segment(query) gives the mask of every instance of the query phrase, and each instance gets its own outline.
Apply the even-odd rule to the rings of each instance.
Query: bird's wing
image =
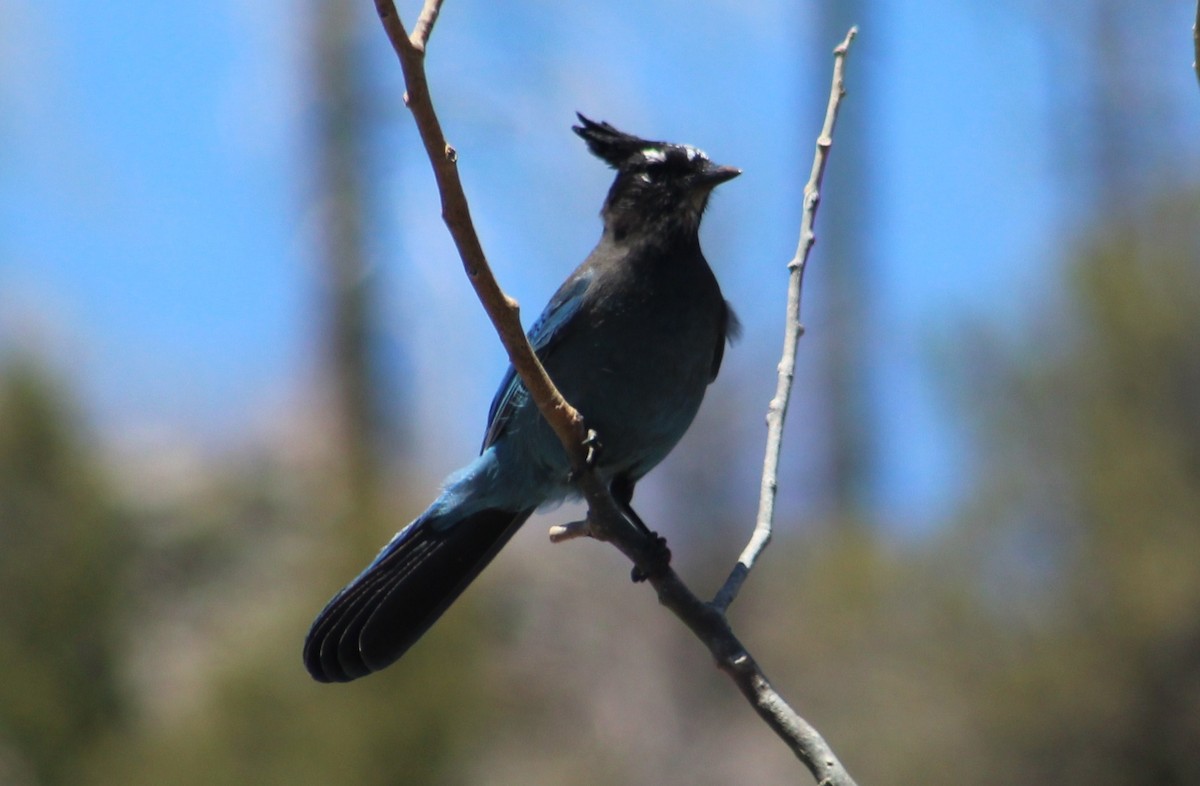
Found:
[[[578,311],[586,293],[594,280],[594,270],[589,268],[575,274],[560,287],[528,332],[527,337],[534,351],[543,362],[558,344],[567,326]],[[488,423],[482,449],[486,449],[500,436],[513,412],[525,401],[528,395],[513,366],[509,365],[492,402],[488,416]]]
[[[723,309],[722,322],[713,358],[709,382],[715,381],[722,363],[726,343],[733,344],[741,335],[741,323],[728,301],[723,301]]]

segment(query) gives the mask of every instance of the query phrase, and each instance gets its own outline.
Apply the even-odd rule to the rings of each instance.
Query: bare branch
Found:
[[[784,423],[789,403],[794,378],[798,343],[804,332],[800,314],[803,279],[809,255],[815,242],[814,226],[825,171],[841,100],[845,96],[844,77],[845,62],[849,47],[857,34],[857,27],[851,27],[844,40],[834,49],[834,67],[830,94],[823,126],[818,138],[809,180],[805,187],[799,242],[794,256],[787,266],[790,272],[786,311],[787,315],[783,351],[779,365],[776,392],[769,404],[766,418],[768,433],[760,492],[759,510],[751,537],[726,581],[713,600],[713,605],[724,612],[731,605],[758,558],[771,539]]]
[[[729,675],[757,713],[807,767],[820,786],[855,786],[855,783],[821,735],[778,694],[756,662],[733,633],[723,612],[714,605],[700,601],[669,567],[663,575],[648,579],[656,590],[660,602],[678,616],[708,648],[720,669]]]
[[[440,7],[440,0],[427,0],[413,36],[408,36],[391,0],[375,0],[377,11],[401,63],[407,88],[406,101],[414,116],[434,172],[442,202],[443,217],[454,240],[468,276],[498,333],[516,370],[541,413],[557,433],[576,471],[576,481],[589,504],[588,521],[567,524],[552,530],[552,539],[564,540],[585,535],[610,542],[635,563],[655,589],[661,603],[678,616],[708,648],[722,670],[728,673],[762,718],[789,745],[822,786],[855,786],[853,782],[819,734],[785,703],[732,632],[722,610],[697,598],[670,567],[658,565],[656,544],[633,527],[616,504],[610,492],[587,463],[586,437],[581,416],[560,395],[532,350],[521,327],[517,305],[503,293],[492,274],[474,230],[456,166],[456,152],[446,143],[430,98],[424,70],[424,51]]]
[[[415,25],[410,40],[413,46],[417,51],[424,52],[429,37],[440,13],[442,0],[426,0]]]
[[[580,521],[574,521],[551,526],[549,530],[549,537],[552,543],[559,543],[582,537],[593,537],[591,530],[590,523],[585,520]]]
[[[392,0],[375,0],[377,12],[400,61],[407,89],[406,98],[433,169],[442,203],[442,216],[453,239],[470,282],[494,325],[514,367],[532,398],[563,444],[574,467],[583,468],[585,455],[583,420],[579,413],[562,397],[529,344],[520,321],[518,303],[502,291],[492,273],[473,226],[468,204],[457,169],[457,153],[446,141],[430,97],[424,66],[425,47],[441,5],[440,0],[427,0],[412,38],[407,35]]]

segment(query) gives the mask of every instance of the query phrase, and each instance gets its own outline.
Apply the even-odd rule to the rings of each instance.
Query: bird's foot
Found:
[[[637,583],[661,576],[666,573],[669,568],[671,559],[671,553],[665,538],[650,530],[649,535],[651,542],[649,558],[646,565],[635,565],[631,573],[632,580]]]

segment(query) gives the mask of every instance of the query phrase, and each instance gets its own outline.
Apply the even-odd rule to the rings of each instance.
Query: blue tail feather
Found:
[[[329,602],[312,625],[304,646],[304,662],[311,675],[320,682],[346,682],[389,666],[406,652],[442,614],[527,519],[533,510],[513,511],[488,509],[474,512],[450,524],[445,517],[427,513],[410,524],[388,544],[370,566]]]

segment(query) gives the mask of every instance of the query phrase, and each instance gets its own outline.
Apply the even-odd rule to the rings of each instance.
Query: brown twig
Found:
[[[375,0],[376,10],[401,64],[407,90],[405,100],[412,113],[434,173],[442,203],[442,217],[453,239],[468,277],[497,332],[513,365],[540,411],[544,413],[563,445],[573,466],[582,468],[586,452],[583,443],[585,436],[582,417],[560,394],[529,344],[520,320],[518,303],[501,290],[492,273],[475,231],[457,167],[457,153],[447,142],[432,104],[424,68],[425,47],[439,13],[442,0],[426,0],[412,37],[407,34],[392,0]]]
[[[576,468],[578,484],[589,505],[588,523],[564,525],[567,538],[585,534],[611,542],[648,575],[661,603],[675,613],[709,649],[720,668],[728,674],[764,720],[790,746],[822,786],[855,786],[852,780],[819,734],[785,703],[732,632],[722,610],[692,594],[670,567],[654,571],[657,550],[651,541],[638,533],[623,515],[606,487],[587,465],[583,419],[560,395],[529,345],[521,327],[517,305],[503,293],[492,274],[475,233],[458,174],[455,152],[445,141],[431,101],[424,71],[424,50],[442,0],[427,0],[412,37],[407,34],[391,0],[375,0],[377,11],[401,63],[407,88],[406,101],[414,116],[438,184],[444,218],[476,292],[497,330],[514,366],[542,414],[555,431]]]
[[[726,581],[714,598],[713,605],[724,612],[731,605],[756,561],[771,540],[784,423],[790,398],[795,371],[798,343],[805,330],[800,320],[803,279],[809,255],[815,242],[814,224],[820,200],[820,193],[841,100],[845,96],[844,77],[845,62],[849,47],[857,34],[857,27],[852,27],[842,42],[834,50],[834,70],[824,123],[818,138],[809,180],[805,187],[799,242],[794,256],[788,264],[789,278],[784,345],[778,372],[776,393],[769,404],[766,418],[768,432],[760,492],[760,502],[755,526],[750,539]]]

